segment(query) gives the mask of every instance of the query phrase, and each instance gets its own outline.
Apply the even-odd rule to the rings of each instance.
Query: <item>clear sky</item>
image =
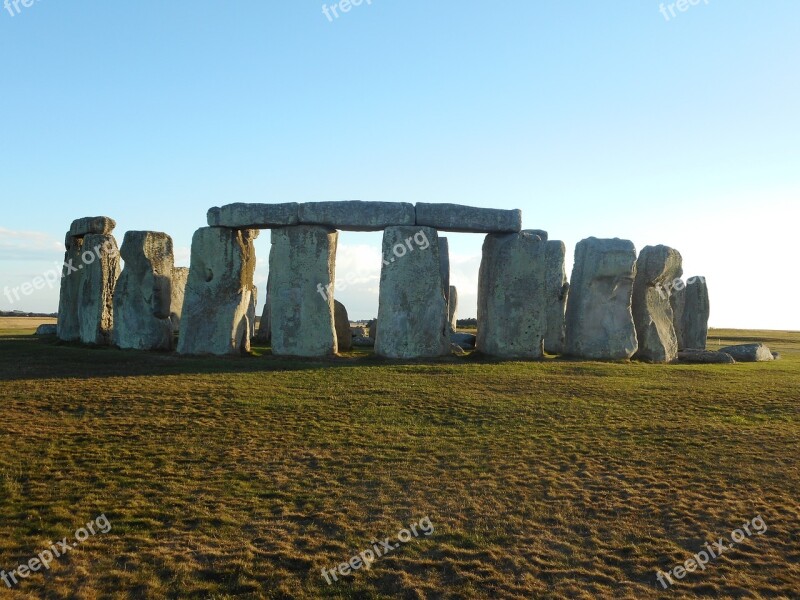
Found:
[[[36,0],[31,6],[0,8],[0,78],[3,100],[0,121],[0,288],[18,286],[51,269],[63,259],[63,235],[73,218],[101,214],[116,218],[119,243],[127,230],[163,230],[174,237],[179,265],[187,266],[191,234],[204,224],[208,207],[234,202],[275,202],[355,199],[418,202],[448,202],[523,210],[523,227],[545,229],[568,245],[570,269],[574,244],[587,236],[628,238],[639,248],[660,242],[681,250],[687,275],[704,274],[709,280],[713,326],[798,330],[797,235],[800,193],[800,4],[795,0],[704,0],[681,11],[653,0],[569,1],[373,0],[326,18],[319,0],[161,1],[121,2]],[[338,294],[355,319],[376,315],[381,235],[343,233],[337,262]],[[462,317],[474,316],[482,235],[450,235],[454,284],[459,287]],[[45,288],[14,302],[0,293],[0,310],[56,311],[58,290]],[[257,240],[258,280],[263,300],[269,244],[267,231]]]

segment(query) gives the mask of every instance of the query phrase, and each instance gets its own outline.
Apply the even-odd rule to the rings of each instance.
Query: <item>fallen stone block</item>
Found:
[[[719,352],[727,353],[733,357],[738,362],[766,362],[776,360],[770,350],[765,344],[757,343],[747,344],[737,345],[720,348]]]
[[[49,336],[57,336],[57,324],[40,324],[37,328],[34,335],[42,337]]]
[[[731,355],[725,352],[702,350],[682,350],[678,352],[678,361],[686,363],[713,364],[733,364],[737,361]]]

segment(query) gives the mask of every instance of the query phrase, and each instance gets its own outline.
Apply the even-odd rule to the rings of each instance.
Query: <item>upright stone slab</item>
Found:
[[[252,285],[250,299],[247,316],[249,328],[249,336],[252,340],[256,335],[257,306],[258,296],[258,289],[256,285]]]
[[[678,357],[678,345],[673,323],[673,313],[669,297],[672,282],[682,275],[682,258],[678,250],[662,245],[644,247],[637,260],[636,273],[632,301],[632,309],[639,347],[635,358],[654,363],[667,363],[676,361]]]
[[[353,335],[350,325],[349,317],[345,306],[340,301],[335,301],[334,304],[335,329],[336,333],[338,350],[340,352],[346,352],[352,350],[352,339]]]
[[[270,278],[268,275],[267,289],[264,308],[263,308],[258,330],[256,334],[256,339],[261,342],[266,343],[271,342],[271,303],[269,291],[270,282]]]
[[[413,205],[408,203],[391,202],[357,201],[352,201],[316,202],[300,204],[299,209],[299,223],[320,225],[340,230],[355,231],[380,231],[390,226],[415,225],[415,210]]]
[[[630,359],[639,348],[632,315],[631,302],[637,255],[633,243],[627,240],[616,239],[599,239],[592,237],[580,241],[576,247],[566,312],[566,353],[575,357],[596,360],[611,360]]]
[[[444,203],[438,204],[416,203],[416,225],[431,227],[442,231],[486,233],[520,232],[522,220],[520,209],[508,210],[474,207]]]
[[[486,236],[483,246],[483,255],[479,273],[477,350],[488,355],[503,358],[521,358],[534,359],[543,357],[543,344],[546,331],[545,283],[546,261],[546,243],[537,235],[526,232],[512,234],[491,234]]]
[[[450,325],[451,332],[457,332],[458,303],[458,294],[456,286],[450,286],[448,298],[448,318]]]
[[[81,256],[83,245],[83,238],[72,237],[68,231],[65,241],[66,252],[64,258],[64,263],[60,285],[60,291],[57,326],[57,337],[64,341],[80,341],[80,322],[78,311],[78,298],[82,286],[84,271],[78,268],[81,264]]]
[[[566,327],[565,314],[569,288],[569,284],[565,269],[566,248],[564,242],[544,239],[546,246],[545,301],[546,332],[544,342],[545,351],[551,354],[562,354],[565,350]]]
[[[198,229],[193,236],[189,277],[186,288],[181,321],[178,349],[179,354],[196,355],[204,354],[221,355],[238,354],[248,352],[250,348],[248,313],[255,266],[255,252],[253,242],[258,232],[214,227]]]
[[[112,341],[113,319],[113,299],[116,285],[120,272],[120,258],[117,243],[111,234],[89,234],[84,237],[80,268],[84,272],[78,296],[78,314],[80,325],[80,341],[86,344],[99,345],[110,345]]]
[[[670,303],[673,313],[673,325],[675,332],[679,351],[687,348],[684,342],[683,333],[683,318],[685,303],[685,282],[679,279],[674,282],[674,286],[669,290],[662,290],[661,294],[669,294]]]
[[[123,349],[148,350],[171,350],[173,346],[173,326],[170,318],[172,302],[172,282],[174,267],[173,240],[166,233],[146,231],[127,231],[121,249],[121,256],[126,264],[118,280],[113,302],[114,310],[113,344]]]
[[[426,358],[449,355],[450,351],[448,318],[443,285],[438,243],[430,243],[424,248],[420,245],[408,248],[405,241],[421,233],[428,240],[437,240],[437,230],[427,227],[405,226],[386,228],[383,238],[383,264],[381,272],[378,320],[379,324],[375,344],[375,354],[389,358]]]
[[[710,313],[710,305],[706,277],[696,276],[688,279],[685,294],[685,303],[683,315],[683,335],[685,348],[706,349],[708,333],[708,324]]]
[[[335,258],[338,239],[338,233],[330,228],[310,225],[299,225],[272,230],[272,246],[270,256],[270,270],[269,293],[271,305],[271,329],[273,354],[286,356],[319,357],[335,354],[338,350],[335,330],[334,307]]]
[[[449,309],[450,277],[450,268],[449,247],[449,243],[446,237],[438,237],[439,251],[440,269],[442,280],[442,289],[449,316]]]
[[[171,291],[170,318],[174,334],[179,332],[186,287],[189,275],[189,268],[185,267],[177,267],[173,269],[171,281]]]

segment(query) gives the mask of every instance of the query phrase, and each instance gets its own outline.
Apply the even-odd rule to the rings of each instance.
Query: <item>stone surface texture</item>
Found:
[[[509,210],[481,208],[445,203],[440,204],[416,203],[416,225],[427,226],[441,231],[487,233],[499,233],[520,232],[522,223],[521,210]]]
[[[354,231],[380,231],[390,226],[396,226],[415,225],[415,210],[413,205],[409,203],[391,202],[369,202],[353,200],[349,201],[304,203],[299,206],[299,224],[306,224],[321,225],[339,230]]]

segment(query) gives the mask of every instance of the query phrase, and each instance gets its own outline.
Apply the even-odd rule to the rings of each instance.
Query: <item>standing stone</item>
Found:
[[[270,256],[270,268],[269,294],[271,305],[271,322],[272,350],[275,355],[317,357],[335,354],[337,350],[334,311],[335,258],[339,232],[326,227],[307,225],[299,225],[272,230],[272,246]]]
[[[380,283],[378,320],[380,324],[376,337],[375,350],[377,355],[389,358],[425,358],[449,355],[450,351],[448,317],[443,285],[438,243],[408,248],[405,240],[421,233],[428,240],[436,240],[438,235],[435,229],[428,227],[388,227],[384,232],[382,251],[384,256]]]
[[[632,241],[617,239],[599,239],[592,237],[580,241],[576,247],[566,312],[566,353],[575,357],[597,360],[615,360],[632,358],[638,347],[631,306],[633,285],[636,269],[636,251]]]
[[[334,301],[334,307],[335,327],[338,349],[339,352],[346,352],[352,350],[352,331],[350,325],[349,317],[345,306],[340,301]]]
[[[181,321],[178,353],[193,355],[204,354],[223,355],[244,353],[250,350],[248,313],[256,259],[253,241],[257,235],[258,231],[211,227],[204,227],[195,232],[192,242],[190,271],[186,289]]]
[[[546,254],[546,243],[537,235],[526,232],[512,234],[491,234],[486,236],[483,246],[483,255],[479,272],[477,349],[484,354],[504,358],[542,358],[546,328],[545,288]]]
[[[143,231],[127,231],[121,249],[121,255],[125,265],[117,284],[113,301],[114,313],[113,344],[123,349],[150,350],[171,350],[173,343],[173,330],[171,318],[172,282],[174,267],[173,240],[166,233]]]
[[[80,325],[80,339],[84,344],[101,345],[109,345],[112,341],[113,319],[113,299],[116,285],[120,272],[120,259],[118,247],[112,234],[89,234],[84,237],[80,268],[84,272],[78,296],[78,314]]]
[[[172,325],[173,333],[179,332],[186,287],[189,275],[189,268],[185,267],[178,267],[173,269],[172,275],[171,288],[170,320]]]
[[[271,303],[269,291],[271,274],[268,278],[266,298],[259,325],[259,328],[256,337],[260,342],[268,343],[271,339]]]
[[[673,313],[669,297],[673,281],[682,275],[682,258],[678,250],[662,245],[644,247],[637,261],[632,303],[632,309],[639,347],[635,358],[654,363],[667,363],[676,361],[678,357],[678,345],[673,323]]]
[[[551,354],[562,354],[565,350],[566,327],[565,320],[565,314],[569,288],[569,284],[565,269],[566,248],[564,242],[544,239],[546,243],[545,304],[546,310],[546,332],[544,342],[545,351]]]
[[[252,285],[250,299],[247,316],[249,328],[249,336],[251,340],[256,336],[257,303],[258,295],[258,289],[256,285]]]
[[[449,286],[448,305],[448,314],[451,332],[457,332],[458,301],[458,294],[456,286]]]
[[[81,265],[81,255],[83,244],[83,238],[72,237],[67,233],[65,241],[66,249],[62,271],[57,326],[57,332],[58,338],[64,341],[80,341],[80,322],[78,312],[78,296],[82,286],[84,271],[77,268]]]
[[[679,351],[686,349],[683,334],[683,319],[685,303],[685,283],[682,279],[677,279],[674,286],[670,289],[670,303],[673,313],[673,328],[674,326]]]
[[[706,349],[710,308],[709,297],[706,278],[701,276],[688,278],[685,293],[685,303],[683,317],[683,335],[685,347],[693,349]]]
[[[368,328],[368,336],[372,341],[376,340],[378,328],[377,319],[369,320],[367,326]]]
[[[442,289],[449,316],[449,310],[450,274],[449,243],[446,237],[438,237],[439,253],[440,269],[442,281]]]

